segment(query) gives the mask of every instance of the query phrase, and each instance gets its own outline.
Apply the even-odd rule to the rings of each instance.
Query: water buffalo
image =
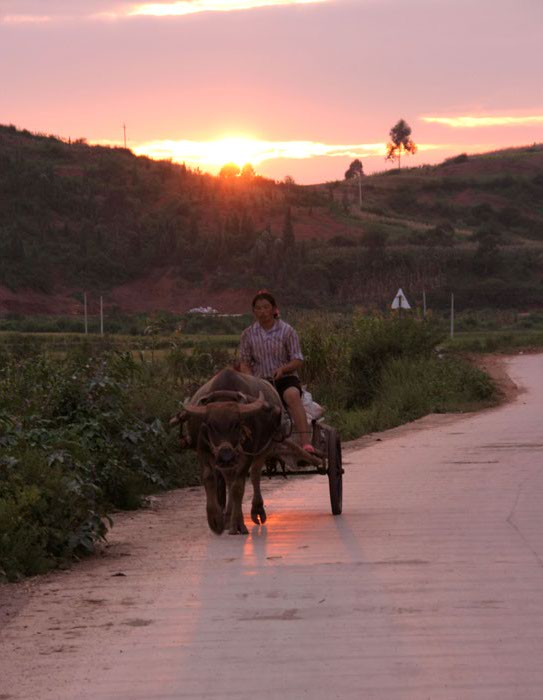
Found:
[[[261,471],[267,457],[275,451],[282,436],[281,424],[282,404],[279,396],[271,384],[264,380],[229,369],[223,369],[196,392],[182,412],[172,419],[171,424],[186,423],[187,429],[183,438],[184,446],[196,448],[202,472],[202,478],[206,493],[208,523],[212,531],[220,535],[227,525],[230,534],[248,534],[242,511],[242,502],[247,476],[250,472],[253,489],[251,518],[257,525],[267,521],[260,486]],[[217,488],[219,471],[226,482],[228,493],[225,513],[219,503]],[[283,440],[294,452],[300,454],[310,462],[315,461],[312,457],[289,440]]]

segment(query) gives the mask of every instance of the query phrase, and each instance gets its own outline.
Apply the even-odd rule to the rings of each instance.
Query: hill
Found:
[[[425,289],[437,304],[443,304],[452,290],[460,306],[543,307],[541,252],[543,245],[543,145],[473,156],[460,155],[437,166],[392,170],[362,178],[362,208],[358,202],[358,181],[339,181],[312,186],[299,186],[289,180],[279,183],[257,176],[219,178],[170,163],[136,156],[126,149],[91,146],[80,140],[75,143],[6,126],[0,128],[0,313],[80,313],[83,290],[95,301],[103,294],[106,305],[128,311],[168,310],[182,312],[196,305],[211,305],[225,312],[244,312],[255,288],[275,288],[284,304],[306,307],[381,306],[389,302],[399,285],[416,301]]]

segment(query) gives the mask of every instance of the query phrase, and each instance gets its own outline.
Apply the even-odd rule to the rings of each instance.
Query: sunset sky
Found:
[[[258,173],[281,180],[288,174],[301,184],[340,179],[354,157],[361,158],[367,173],[392,167],[383,160],[389,129],[402,117],[409,123],[420,152],[406,160],[411,165],[439,162],[449,155],[543,142],[543,0],[185,0],[144,3],[131,0],[0,0],[0,123],[72,139],[83,137],[92,143],[123,145],[123,127],[126,123],[127,145],[137,153],[176,160],[215,173],[226,161],[251,162]]]

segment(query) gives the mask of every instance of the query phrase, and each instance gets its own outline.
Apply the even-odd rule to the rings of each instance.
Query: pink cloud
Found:
[[[513,116],[468,116],[440,117],[425,116],[420,118],[425,122],[449,126],[455,128],[476,128],[506,126],[535,126],[543,124],[543,115]]]

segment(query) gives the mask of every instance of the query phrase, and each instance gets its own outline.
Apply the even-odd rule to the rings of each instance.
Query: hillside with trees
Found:
[[[543,307],[543,147],[538,145],[477,156],[460,155],[437,166],[395,169],[367,177],[360,163],[349,169],[345,179],[313,186],[297,186],[290,177],[279,183],[256,175],[252,167],[225,167],[217,177],[171,163],[136,156],[126,149],[90,146],[82,140],[71,143],[54,136],[37,135],[8,125],[0,128],[0,313],[63,312],[79,305],[83,291],[104,295],[107,304],[129,311],[154,310],[186,311],[192,304],[209,302],[223,312],[243,310],[252,291],[263,286],[278,290],[283,303],[300,307],[381,307],[389,302],[399,286],[416,302],[426,290],[439,305],[454,291],[459,306]]]

